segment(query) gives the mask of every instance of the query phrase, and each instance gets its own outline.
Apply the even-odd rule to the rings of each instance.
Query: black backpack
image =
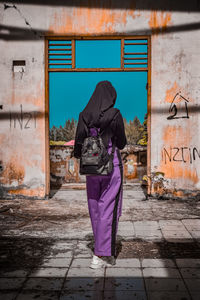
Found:
[[[115,145],[113,141],[112,145],[112,149],[111,154],[109,154],[105,146],[101,137],[102,133],[102,131],[100,135],[97,128],[93,127],[95,128],[97,132],[97,136],[89,136],[85,138],[82,147],[80,162],[80,167],[79,171],[81,175],[106,175],[111,174],[111,173],[113,169],[113,160],[115,148]]]

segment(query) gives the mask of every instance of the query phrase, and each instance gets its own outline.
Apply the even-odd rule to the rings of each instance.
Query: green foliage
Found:
[[[144,121],[142,127],[141,136],[139,140],[138,139],[138,144],[144,146],[146,146],[148,141],[147,125],[147,114],[145,114]]]
[[[124,121],[125,131],[127,139],[127,143],[131,145],[147,145],[147,114],[145,114],[145,116],[143,124],[141,124],[138,118],[139,117],[135,117],[133,121],[130,120],[128,123],[126,119],[124,119]]]
[[[56,141],[50,140],[50,145],[63,145],[67,142],[65,141]]]
[[[136,117],[131,121],[127,122],[126,118],[124,121],[125,131],[127,139],[128,144],[136,145],[136,144],[145,146],[146,144],[147,146],[147,114],[145,114],[145,116],[143,124],[140,123],[140,120]],[[70,121],[70,119],[66,120],[64,127],[60,126],[59,127],[53,126],[50,130],[50,145],[61,145],[71,140],[75,139],[76,128],[77,126],[77,121],[72,118]]]
[[[72,118],[70,121],[70,119],[66,120],[65,124],[62,128],[61,124],[59,127],[53,126],[50,130],[50,140],[53,141],[64,141],[64,143],[69,141],[73,139],[75,139],[75,134],[77,125],[77,121]]]
[[[140,138],[141,138],[141,134],[143,130],[143,127],[140,122],[138,118],[136,116],[132,122],[131,119],[128,123],[126,119],[124,119],[124,121],[125,131],[127,139],[128,144],[132,144],[133,145],[137,144]]]

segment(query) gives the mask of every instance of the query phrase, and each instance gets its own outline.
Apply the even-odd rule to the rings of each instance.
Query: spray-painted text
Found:
[[[14,113],[10,111],[10,129],[15,128],[20,128],[21,130],[26,129],[32,128],[36,128],[36,119],[37,113],[36,111],[24,112],[23,110],[22,103],[20,106],[20,111],[18,112],[14,112]]]
[[[198,159],[200,159],[200,150],[199,150],[195,147],[170,147],[166,149],[165,146],[162,151],[162,159],[164,162],[166,164],[170,162],[180,162],[189,163],[191,164]]]

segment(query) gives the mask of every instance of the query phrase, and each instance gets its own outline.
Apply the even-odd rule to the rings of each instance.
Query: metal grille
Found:
[[[123,50],[122,65],[124,69],[128,69],[129,68],[133,69],[135,68],[143,70],[147,70],[148,66],[148,40],[146,39],[139,40],[135,39],[131,40],[132,39],[124,39],[123,44]]]
[[[71,40],[49,40],[48,43],[48,65],[49,69],[53,69],[58,68],[64,69],[69,68],[70,70],[73,66],[73,57],[72,53],[73,47],[73,41]]]

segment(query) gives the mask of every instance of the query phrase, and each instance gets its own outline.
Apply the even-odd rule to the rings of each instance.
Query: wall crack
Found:
[[[18,12],[20,16],[24,21],[25,23],[29,28],[34,35],[41,38],[42,37],[39,33],[38,35],[38,32],[33,29],[31,25],[26,18],[22,13],[18,7],[14,4],[12,5],[4,4],[4,10],[10,9],[14,9]]]

